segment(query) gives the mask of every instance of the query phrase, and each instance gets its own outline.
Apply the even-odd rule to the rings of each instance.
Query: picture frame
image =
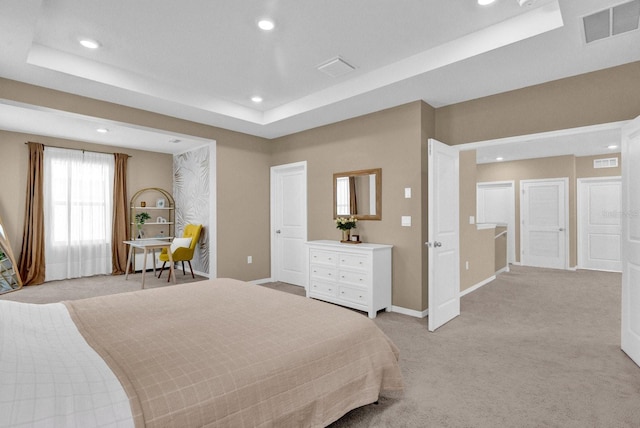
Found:
[[[158,198],[156,202],[156,207],[159,208],[165,208],[166,204],[166,202],[164,198]]]

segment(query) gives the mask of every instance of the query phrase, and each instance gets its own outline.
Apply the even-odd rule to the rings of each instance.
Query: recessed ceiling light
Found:
[[[261,103],[263,100],[263,98],[259,96],[254,96],[250,99],[255,103]]]
[[[275,25],[273,21],[266,19],[262,19],[258,21],[258,27],[263,30],[266,31],[270,31],[274,29]]]
[[[618,147],[618,145],[612,144],[613,145],[608,145],[607,148],[613,150],[613,149],[617,149]]]
[[[502,157],[496,157],[496,161],[501,161],[505,159]]]
[[[485,6],[491,4],[495,2],[495,0],[477,0],[478,4],[482,6]]]
[[[86,48],[91,49],[98,49],[101,45],[98,41],[91,39],[84,38],[79,40],[79,43]]]
[[[109,131],[109,129],[105,128],[99,128],[95,130],[99,133],[108,133]]]

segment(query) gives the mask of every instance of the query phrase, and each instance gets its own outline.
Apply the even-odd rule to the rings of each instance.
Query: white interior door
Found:
[[[620,272],[622,267],[621,256],[621,177],[605,177],[607,178],[578,179],[578,208],[577,212],[578,234],[578,266],[583,269],[614,271]]]
[[[477,183],[477,210],[476,217],[477,223],[486,223],[507,224],[507,255],[509,264],[515,262],[515,187],[513,181],[504,181],[502,182],[483,182]]]
[[[564,178],[544,180],[520,180],[521,193],[520,204],[521,228],[521,261],[523,265],[550,268],[567,269],[568,238],[567,223],[568,202],[567,197],[568,178]]]
[[[307,239],[307,184],[306,161],[296,163],[277,166],[271,168],[271,224],[272,228],[271,241],[271,261],[272,279],[300,286],[306,286],[307,278],[306,272],[305,243]]]
[[[621,348],[636,364],[640,365],[640,167],[640,116],[630,123],[624,126],[622,130],[622,238],[622,323]]]
[[[429,246],[428,319],[428,327],[431,332],[460,314],[459,245],[459,154],[457,149],[429,138],[428,165],[428,230],[429,242],[425,243]]]

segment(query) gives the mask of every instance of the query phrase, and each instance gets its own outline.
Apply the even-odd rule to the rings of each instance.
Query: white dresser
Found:
[[[307,297],[318,299],[367,312],[370,318],[375,318],[378,310],[384,309],[390,311],[392,303],[392,245],[364,243],[358,244],[343,244],[337,241],[320,240],[307,242],[309,267],[309,278],[307,292]]]

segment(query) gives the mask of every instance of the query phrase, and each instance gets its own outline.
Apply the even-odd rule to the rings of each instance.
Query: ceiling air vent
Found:
[[[318,70],[332,77],[339,77],[351,72],[356,69],[338,56],[318,66]]]
[[[638,29],[640,20],[640,0],[633,0],[605,10],[583,17],[584,30],[586,44],[609,37]]]
[[[618,159],[619,158],[615,157],[613,158],[609,158],[595,159],[593,162],[593,167],[597,169],[600,168],[613,168],[618,166]]]

